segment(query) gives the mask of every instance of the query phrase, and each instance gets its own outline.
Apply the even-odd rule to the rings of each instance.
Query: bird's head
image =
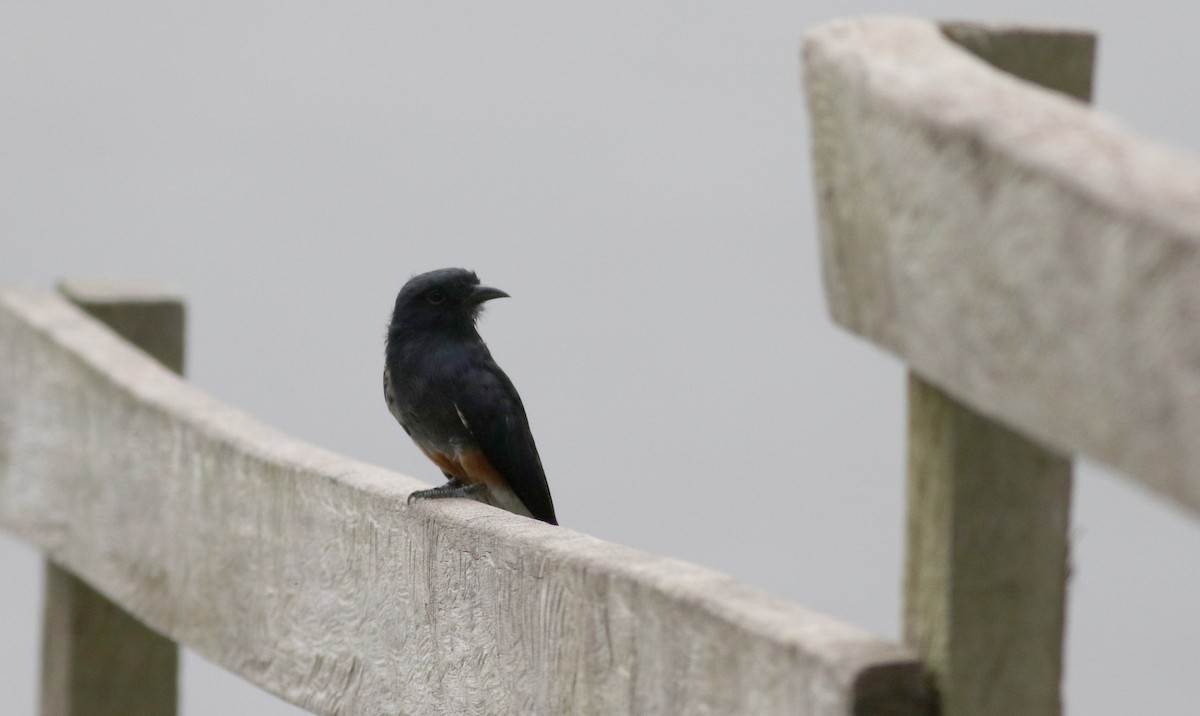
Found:
[[[457,268],[446,268],[432,271],[414,276],[402,288],[397,296],[391,322],[391,329],[416,330],[429,329],[472,330],[484,302],[509,295],[503,291],[482,285],[474,272]]]

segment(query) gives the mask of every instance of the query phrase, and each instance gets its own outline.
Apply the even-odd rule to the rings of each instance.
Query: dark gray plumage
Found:
[[[521,399],[509,379],[494,360],[474,325],[484,302],[509,295],[497,289],[481,286],[475,273],[463,269],[441,269],[412,277],[398,293],[387,336],[384,381],[385,398],[392,414],[418,446],[442,471],[449,481],[443,486],[414,493],[409,499],[470,496],[519,514],[557,524],[553,503]]]

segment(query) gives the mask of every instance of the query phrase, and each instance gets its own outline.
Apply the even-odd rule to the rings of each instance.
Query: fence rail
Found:
[[[1106,114],[997,70],[957,47],[935,24],[915,20],[873,19],[829,24],[809,35],[806,52],[806,78],[812,119],[826,286],[831,312],[839,324],[900,356],[911,368],[983,413],[996,417],[1064,453],[1084,454],[1108,463],[1190,510],[1200,512],[1200,330],[1200,168],[1193,161],[1134,135]],[[1063,64],[1086,69],[1079,41],[1070,39]]]
[[[628,549],[463,500],[404,505],[417,481],[295,441],[194,389],[53,291],[10,289],[0,295],[0,526],[28,540],[138,621],[288,701],[320,714],[529,713],[781,713],[820,714],[927,713],[929,693],[922,668],[910,651],[702,568]],[[96,714],[95,705],[76,702],[74,713]]]

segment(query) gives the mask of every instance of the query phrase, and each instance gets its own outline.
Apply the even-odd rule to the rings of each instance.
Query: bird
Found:
[[[407,503],[430,498],[467,497],[552,524],[558,524],[547,481],[521,398],[507,375],[499,368],[475,326],[485,302],[510,295],[501,290],[482,285],[475,272],[460,268],[444,268],[412,276],[399,291],[387,331],[383,383],[387,408],[416,445],[442,472],[448,482],[437,487],[411,493]]]

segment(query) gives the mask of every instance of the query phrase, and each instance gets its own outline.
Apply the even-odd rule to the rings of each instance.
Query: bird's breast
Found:
[[[391,361],[385,370],[384,381],[385,399],[392,414],[422,450],[427,448],[447,454],[477,446],[466,422],[454,401],[455,391],[461,389],[451,365],[411,358],[407,360]]]

